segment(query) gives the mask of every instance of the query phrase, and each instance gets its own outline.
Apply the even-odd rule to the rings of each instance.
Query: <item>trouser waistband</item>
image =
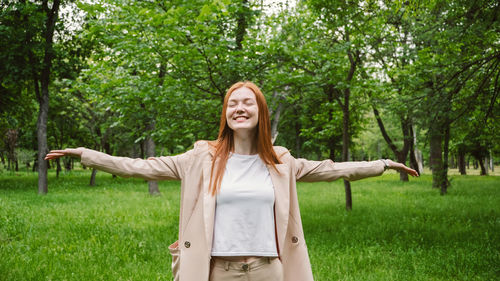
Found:
[[[212,257],[212,262],[215,267],[218,267],[223,268],[227,271],[231,270],[244,271],[250,271],[258,268],[266,264],[270,264],[274,259],[277,259],[277,257],[261,257],[257,259],[250,262],[230,261],[217,257]]]

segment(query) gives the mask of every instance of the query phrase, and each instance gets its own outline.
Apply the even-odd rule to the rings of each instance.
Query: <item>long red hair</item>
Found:
[[[233,131],[227,124],[226,116],[228,101],[232,93],[237,89],[245,87],[253,91],[255,95],[258,108],[258,118],[257,131],[255,135],[255,139],[259,156],[265,164],[270,165],[277,171],[276,164],[281,164],[273,148],[271,137],[271,129],[269,113],[266,100],[263,94],[256,84],[248,81],[234,83],[226,93],[224,100],[220,123],[218,139],[210,143],[215,150],[214,157],[212,163],[210,182],[210,191],[213,196],[220,190],[220,186],[230,152],[234,152],[234,146]]]

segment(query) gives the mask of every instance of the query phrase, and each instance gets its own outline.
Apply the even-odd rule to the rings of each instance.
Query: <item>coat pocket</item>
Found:
[[[172,263],[171,268],[172,266],[172,272],[174,279],[172,280],[176,281],[179,281],[179,273],[180,263],[180,259],[179,254],[180,256],[180,251],[178,243],[179,242],[178,240],[176,241],[168,247],[169,250],[172,257]]]

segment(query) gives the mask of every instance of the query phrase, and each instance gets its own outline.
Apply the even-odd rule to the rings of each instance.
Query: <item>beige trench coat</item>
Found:
[[[82,164],[125,177],[137,177],[149,180],[161,180],[172,179],[181,180],[181,198],[178,245],[177,276],[176,280],[185,281],[201,281],[209,279],[211,254],[216,198],[210,195],[208,190],[213,152],[206,141],[198,141],[192,150],[176,156],[157,157],[151,160],[135,159],[111,156],[93,150],[85,149],[82,154]],[[283,164],[276,165],[278,172],[268,165],[275,192],[275,211],[276,237],[279,254],[283,267],[285,281],[313,281],[313,277],[303,232],[296,190],[296,181],[331,181],[342,178],[352,181],[382,174],[384,170],[384,163],[380,161],[335,163],[331,160],[317,161],[311,161],[292,157],[288,150],[282,147],[273,147]]]

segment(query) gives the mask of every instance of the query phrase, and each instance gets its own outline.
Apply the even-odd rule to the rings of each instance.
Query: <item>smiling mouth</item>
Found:
[[[239,121],[247,120],[249,118],[245,116],[236,116],[238,117],[233,118],[234,120]]]

